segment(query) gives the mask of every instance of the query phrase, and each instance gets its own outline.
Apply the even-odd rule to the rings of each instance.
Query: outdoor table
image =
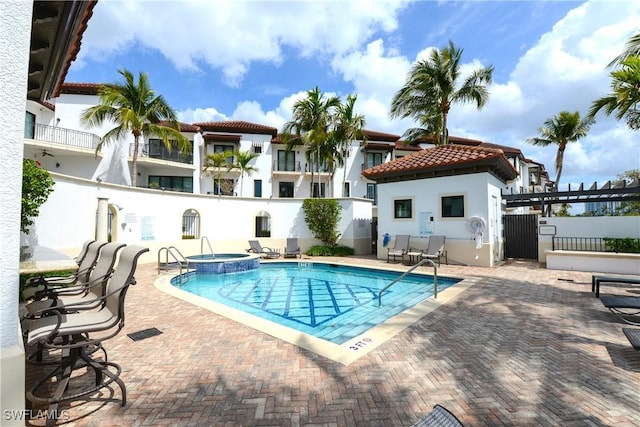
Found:
[[[63,272],[76,271],[78,266],[74,259],[67,255],[50,248],[39,246],[26,246],[20,248],[20,257],[19,274],[39,274],[51,272]]]

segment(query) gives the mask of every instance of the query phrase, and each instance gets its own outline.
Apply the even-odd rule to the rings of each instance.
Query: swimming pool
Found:
[[[181,285],[177,279],[172,284],[182,290],[225,305],[336,344],[342,344],[364,333],[375,326],[433,296],[433,276],[422,274],[409,274],[385,291],[382,306],[378,305],[378,292],[401,274],[397,272],[332,264],[322,264],[306,262],[273,262],[261,264],[258,269],[226,274],[196,274]],[[438,277],[438,292],[442,291],[461,280],[456,278]]]
[[[258,268],[260,264],[260,258],[258,254],[246,253],[218,253],[212,254],[191,255],[186,257],[189,263],[190,268],[194,268],[198,274],[219,274],[239,272]]]

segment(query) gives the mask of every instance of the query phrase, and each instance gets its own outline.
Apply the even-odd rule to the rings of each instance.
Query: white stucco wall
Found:
[[[0,225],[0,378],[0,407],[3,426],[24,425],[24,420],[5,416],[6,411],[24,410],[24,351],[20,337],[18,313],[20,227],[22,161],[26,102],[28,65],[31,24],[32,2],[17,2],[10,0],[0,0],[0,74],[2,81],[0,88],[0,116],[3,122],[0,143],[0,155],[2,159],[2,166],[0,170]]]
[[[141,262],[154,261],[158,249],[163,246],[181,244],[189,246],[194,242],[182,241],[182,218],[185,211],[193,209],[200,215],[200,236],[207,236],[216,252],[243,251],[248,247],[248,239],[255,239],[255,218],[260,211],[267,211],[271,218],[271,238],[259,238],[263,245],[284,248],[287,237],[298,237],[300,245],[303,250],[317,243],[306,225],[301,207],[303,199],[268,199],[199,195],[128,187],[102,183],[52,173],[55,183],[54,191],[42,207],[32,232],[39,245],[55,248],[71,254],[75,253],[85,240],[93,237],[95,233],[98,198],[107,198],[110,205],[115,205],[114,240],[149,246],[153,250]],[[355,248],[360,253],[369,253],[371,248],[370,231],[372,205],[369,200],[340,199],[339,203],[343,206],[342,216],[338,229],[342,236],[339,243]]]
[[[394,237],[399,234],[407,234],[411,236],[411,248],[426,249],[429,234],[445,235],[449,262],[483,266],[493,266],[496,260],[501,258],[501,251],[497,250],[502,243],[502,230],[500,196],[501,181],[486,173],[456,176],[378,184],[378,258],[386,258],[387,248],[382,246],[382,238],[385,233],[389,233],[392,239],[388,247],[393,245]],[[463,195],[465,204],[465,218],[443,218],[441,211],[441,197]],[[482,246],[477,250],[475,236],[467,227],[469,218],[479,216],[486,220],[487,229],[482,238]],[[396,199],[413,199],[413,213],[411,219],[395,219],[393,210]],[[420,224],[421,219],[426,220],[428,224]]]

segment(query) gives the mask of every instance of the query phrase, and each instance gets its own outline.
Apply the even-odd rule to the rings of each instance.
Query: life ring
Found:
[[[467,225],[469,231],[475,235],[476,245],[476,250],[481,249],[483,242],[483,235],[486,230],[486,222],[483,217],[478,216],[474,216],[469,218]],[[477,252],[476,254],[476,260],[478,257]]]

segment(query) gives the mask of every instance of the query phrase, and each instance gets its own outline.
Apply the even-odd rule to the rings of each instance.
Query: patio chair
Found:
[[[301,257],[301,253],[297,238],[293,237],[294,238],[287,238],[285,251],[283,256],[286,258],[287,257],[294,257],[299,258]]]
[[[279,249],[269,248],[271,247],[262,247],[258,240],[249,240],[250,249],[246,251],[256,253],[260,255],[260,257],[269,258],[280,258],[280,253]]]
[[[404,262],[404,256],[408,253],[409,249],[409,245],[410,237],[409,235],[397,235],[394,244],[394,248],[388,248],[387,258],[387,262],[390,262],[390,257],[393,257],[395,263],[396,257],[400,257]]]
[[[95,267],[101,248],[107,244],[107,242],[101,241],[96,241],[88,244],[87,252],[82,261],[78,266],[78,270],[69,275],[61,276],[51,276],[47,277],[41,276],[35,277],[27,280],[25,285],[26,287],[23,293],[23,298],[26,300],[33,298],[37,292],[45,291],[52,288],[68,286],[77,284],[78,282],[82,283],[88,281],[92,269]]]
[[[634,284],[640,285],[640,278],[634,277],[608,276],[592,275],[592,292],[595,292],[595,297],[599,298],[600,289],[600,285],[604,283]]]
[[[436,404],[432,410],[426,415],[413,424],[412,427],[463,427],[463,425],[454,414],[444,407],[438,404]]]
[[[446,264],[448,264],[447,253],[445,247],[446,236],[442,235],[431,235],[429,238],[428,246],[426,250],[422,253],[422,258],[426,258],[437,261],[438,266],[442,265],[440,260],[444,258]]]
[[[604,306],[626,323],[634,325],[640,326],[640,317],[636,319],[632,317],[640,315],[640,297],[624,296],[611,296],[607,295],[600,298],[600,299]]]
[[[150,249],[136,246],[127,246],[121,253],[118,264],[108,282],[105,295],[101,297],[104,303],[99,310],[91,309],[83,310],[83,304],[75,304],[77,312],[64,314],[55,309],[50,310],[50,315],[31,321],[25,342],[27,346],[35,347],[35,351],[30,354],[27,360],[33,363],[33,354],[41,354],[43,350],[57,350],[63,357],[53,362],[46,362],[57,366],[33,384],[27,393],[27,399],[33,403],[49,405],[48,413],[55,415],[47,419],[47,425],[54,425],[58,406],[60,402],[71,400],[94,394],[98,390],[115,382],[120,387],[122,395],[121,407],[126,405],[126,390],[124,382],[120,378],[121,366],[107,360],[107,353],[102,342],[117,335],[124,326],[125,314],[125,298],[128,287],[136,282],[134,277],[139,257]],[[69,384],[75,368],[86,368],[95,373],[95,383],[88,389],[70,388]],[[51,397],[48,392],[49,385],[55,377],[56,390]],[[104,355],[103,360],[99,360],[94,356],[100,349]]]
[[[35,317],[44,310],[54,307],[64,310],[64,305],[71,303],[92,303],[97,307],[101,301],[98,299],[105,294],[107,281],[113,272],[118,253],[126,244],[111,242],[102,247],[97,261],[94,268],[90,271],[88,282],[79,282],[75,285],[64,287],[56,287],[43,290],[35,293],[34,298],[36,301],[26,304],[27,317]]]

